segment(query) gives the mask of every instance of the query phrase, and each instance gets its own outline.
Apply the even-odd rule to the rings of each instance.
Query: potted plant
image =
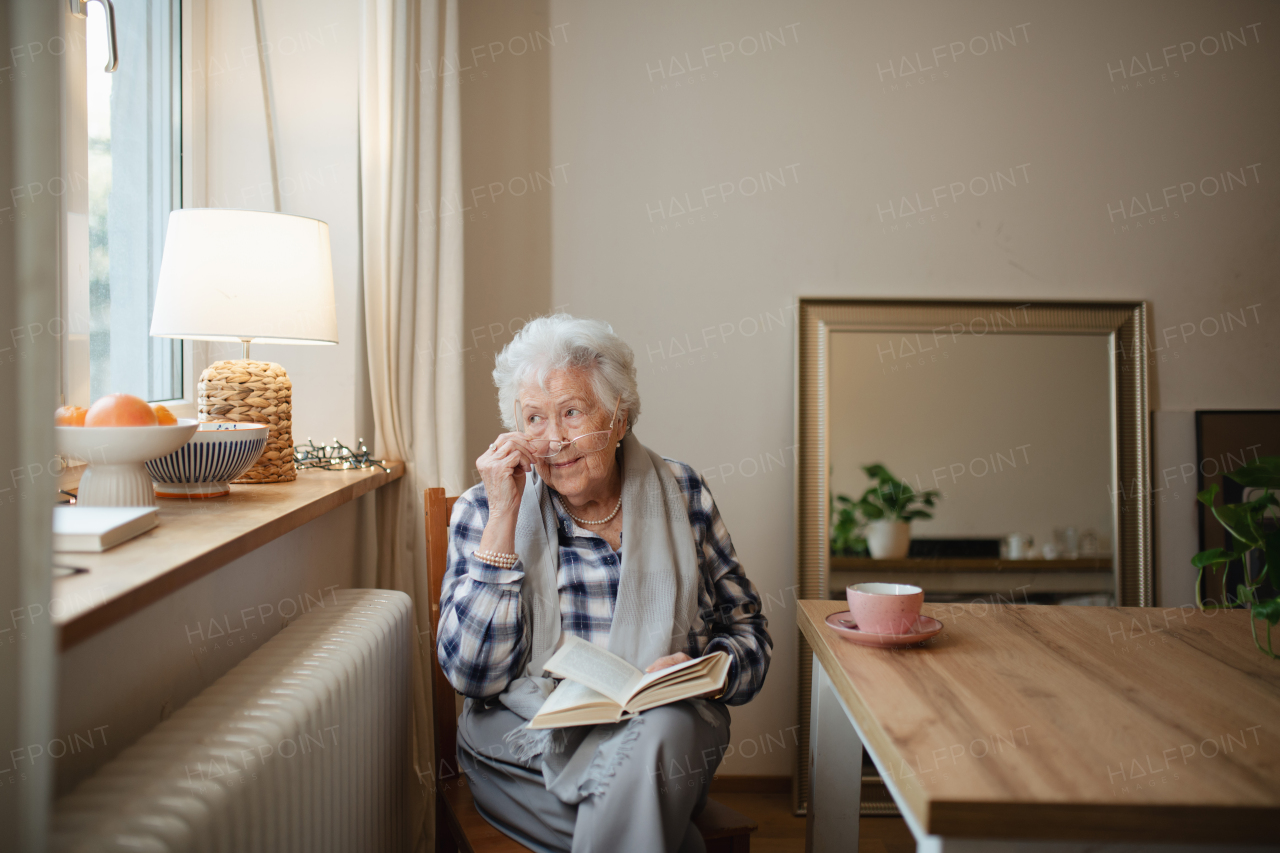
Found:
[[[910,543],[910,521],[919,518],[929,519],[934,516],[927,510],[933,508],[940,493],[937,489],[923,491],[918,494],[908,485],[895,477],[881,463],[863,466],[863,472],[877,482],[866,490],[858,501],[850,503],[865,521],[865,537],[868,550],[874,559],[900,559],[907,555]]]
[[[1280,620],[1280,551],[1280,530],[1274,513],[1268,516],[1269,509],[1280,506],[1273,490],[1280,489],[1280,456],[1263,457],[1226,475],[1247,489],[1261,489],[1261,493],[1245,503],[1213,505],[1219,489],[1216,484],[1198,494],[1198,500],[1208,508],[1230,536],[1230,547],[1212,549],[1197,553],[1191,563],[1200,570],[1197,585],[1197,604],[1203,610],[1249,607],[1252,637],[1258,649],[1273,659],[1278,658],[1272,646],[1271,630]],[[1201,598],[1201,583],[1206,568],[1223,568],[1238,559],[1244,567],[1243,583],[1238,584],[1234,602],[1226,592],[1227,602],[1206,604]],[[1257,625],[1259,621],[1265,622],[1267,643],[1265,649],[1258,636]]]

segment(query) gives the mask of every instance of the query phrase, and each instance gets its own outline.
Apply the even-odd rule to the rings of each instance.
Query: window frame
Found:
[[[181,56],[180,91],[181,102],[180,131],[181,208],[208,208],[207,154],[207,126],[208,8],[206,0],[172,0],[179,7]],[[172,409],[177,417],[198,418],[198,380],[205,368],[216,359],[211,356],[210,341],[182,339],[184,399]]]
[[[88,201],[87,51],[86,19],[72,14],[68,0],[62,0],[61,106],[63,115],[62,166],[66,190],[61,196],[62,266],[59,285],[59,391],[62,404],[88,406],[91,400],[89,333],[90,299]],[[193,78],[199,78],[199,100],[203,101],[203,75],[185,73],[187,50],[199,50],[204,41],[204,3],[187,0],[165,0],[148,9],[153,18],[149,25],[162,31],[167,96],[151,108],[160,111],[159,120],[167,130],[168,168],[162,172],[148,164],[168,187],[167,200],[151,199],[171,210],[194,205],[187,188],[196,174],[185,154],[196,139],[204,139],[204,109],[192,110]],[[208,358],[192,341],[182,340],[176,350],[181,355],[180,398],[153,401],[167,406],[178,417],[197,418],[196,381]],[[159,222],[167,218],[167,211],[154,210]],[[154,261],[158,265],[161,246],[157,248]]]

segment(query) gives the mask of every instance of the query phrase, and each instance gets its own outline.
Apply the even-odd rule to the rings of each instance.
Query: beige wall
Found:
[[[937,339],[879,333],[840,333],[832,335],[829,350],[832,489],[857,499],[870,484],[861,467],[878,461],[918,491],[937,489],[942,492],[933,519],[912,522],[913,537],[1002,537],[1014,531],[1034,536],[1036,548],[1053,540],[1054,528],[1073,527],[1111,539],[1111,376],[1108,338],[1101,336],[1000,335],[945,335]],[[917,343],[930,351],[916,353]]]
[[[734,742],[757,741],[726,761],[729,773],[788,773],[794,752],[758,740],[796,723],[795,626],[788,590],[794,585],[793,467],[794,305],[799,296],[1150,300],[1152,325],[1152,408],[1172,412],[1199,408],[1280,407],[1274,311],[1280,56],[1275,4],[1255,2],[892,3],[796,2],[607,4],[556,0],[546,3],[464,3],[463,44],[504,41],[528,31],[531,17],[568,36],[537,60],[550,62],[546,90],[521,59],[500,53],[485,77],[464,85],[465,119],[468,185],[518,172],[480,141],[502,135],[537,146],[536,166],[564,165],[570,181],[549,191],[550,223],[507,221],[509,231],[550,233],[550,289],[544,297],[542,250],[507,238],[508,230],[468,226],[468,307],[472,317],[524,315],[534,301],[609,320],[637,351],[645,413],[637,434],[654,448],[705,470],[749,574],[770,599],[776,661],[762,697],[734,713]],[[1161,553],[1163,586],[1187,593],[1185,538]],[[1177,532],[1194,523],[1191,494],[1166,492],[1162,529]],[[472,449],[489,441],[497,419],[480,404],[469,406]],[[1157,445],[1184,447],[1189,418],[1157,420]],[[1133,66],[1186,41],[1194,47],[1149,78]],[[1141,216],[1133,200],[1161,207],[1165,187],[1174,187],[1167,209]],[[1236,174],[1231,190],[1209,195],[1215,177]],[[517,221],[523,215],[509,197],[501,215]],[[1000,49],[976,55],[998,30]],[[1207,56],[1228,29],[1238,38]],[[474,258],[493,256],[481,275]]]
[[[436,77],[455,77],[460,81],[463,137],[463,197],[450,215],[464,216],[466,292],[463,341],[441,343],[442,356],[465,358],[468,468],[474,473],[473,462],[501,430],[491,373],[495,356],[528,318],[547,313],[553,306],[551,291],[551,197],[556,187],[565,188],[575,177],[565,165],[550,160],[550,60],[553,53],[566,47],[574,33],[550,20],[545,3],[467,2],[460,4],[459,52],[436,70]]]

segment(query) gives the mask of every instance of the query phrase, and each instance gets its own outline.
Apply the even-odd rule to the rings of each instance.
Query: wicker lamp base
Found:
[[[200,422],[230,422],[267,424],[270,428],[268,440],[258,461],[240,478],[231,482],[242,484],[287,482],[296,479],[291,426],[291,383],[284,369],[276,363],[250,360],[225,360],[212,363],[201,375],[198,387],[198,412]]]

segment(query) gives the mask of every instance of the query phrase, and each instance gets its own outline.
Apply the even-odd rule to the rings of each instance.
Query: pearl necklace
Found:
[[[565,511],[574,521],[581,525],[598,525],[606,523],[613,519],[620,510],[622,501],[622,495],[620,494],[617,504],[614,509],[609,515],[602,519],[591,521],[582,519],[573,514],[568,508],[567,502],[563,503]]]

